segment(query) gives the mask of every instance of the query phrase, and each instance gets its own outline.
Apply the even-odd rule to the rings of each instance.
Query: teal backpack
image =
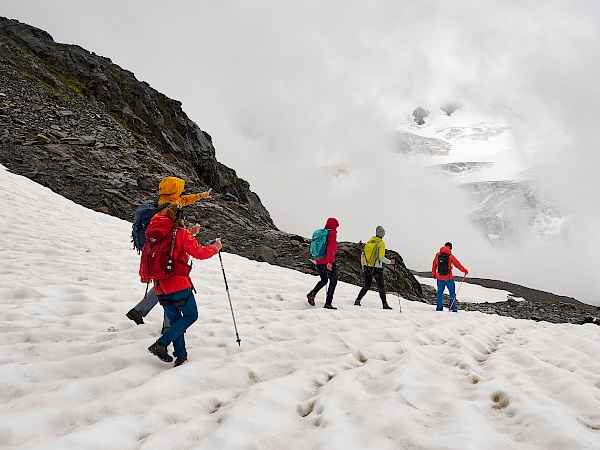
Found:
[[[312,257],[316,259],[321,259],[325,257],[327,253],[327,238],[330,230],[324,229],[317,229],[313,233],[309,248],[309,252]]]

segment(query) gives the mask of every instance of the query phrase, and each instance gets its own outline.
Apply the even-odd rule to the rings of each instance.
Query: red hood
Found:
[[[440,253],[447,254],[451,254],[451,250],[448,246],[444,246],[440,248]]]
[[[328,218],[325,227],[325,229],[336,230],[339,225],[339,223],[337,219],[333,218]]]

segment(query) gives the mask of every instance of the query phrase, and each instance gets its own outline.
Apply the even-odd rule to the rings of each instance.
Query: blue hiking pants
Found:
[[[166,315],[170,321],[171,325],[169,329],[161,336],[160,341],[166,346],[173,342],[174,349],[173,356],[187,356],[184,337],[185,331],[198,319],[198,312],[196,303],[191,287],[174,293],[159,296],[162,305]],[[163,304],[166,302],[171,302],[171,304]],[[186,299],[185,303],[180,305]]]
[[[457,311],[457,303],[455,291],[455,283],[454,279],[446,280],[441,280],[437,279],[437,304],[436,311],[443,311],[443,293],[446,286],[448,289],[450,298],[449,303],[449,308],[453,311]]]

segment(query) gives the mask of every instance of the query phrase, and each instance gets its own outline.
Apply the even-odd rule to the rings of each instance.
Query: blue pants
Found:
[[[333,298],[338,279],[338,275],[336,266],[336,262],[332,263],[332,267],[331,271],[327,271],[326,264],[316,264],[317,270],[321,279],[319,281],[315,286],[311,292],[316,296],[316,295],[320,289],[327,285],[328,280],[329,282],[329,286],[327,290],[326,299],[326,304],[331,305]]]
[[[152,287],[147,293],[145,297],[133,308],[137,311],[144,317],[149,313],[158,302],[158,297],[155,292],[154,287]],[[163,320],[163,328],[170,328],[170,323],[165,312]]]
[[[184,337],[185,331],[198,319],[198,312],[196,303],[191,288],[165,295],[159,295],[161,302],[168,301],[177,302],[189,298],[182,306],[168,305],[163,305],[165,313],[171,324],[170,328],[161,336],[160,341],[166,346],[173,342],[174,349],[173,356],[187,356]]]
[[[455,291],[455,283],[454,279],[446,280],[441,280],[437,279],[437,304],[436,311],[443,311],[443,296],[444,288],[447,287],[449,292],[450,297],[449,304],[451,311],[457,311],[457,303]]]

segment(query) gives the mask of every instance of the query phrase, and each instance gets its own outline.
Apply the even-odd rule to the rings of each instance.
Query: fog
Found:
[[[75,0],[15,1],[0,0],[0,14],[47,30],[57,42],[76,44],[110,59],[165,94],[180,101],[188,115],[213,137],[218,160],[235,169],[258,193],[280,229],[308,236],[331,215],[340,221],[339,240],[369,240],[377,224],[385,227],[387,246],[400,251],[409,269],[428,270],[435,253],[447,239],[454,243],[454,252],[472,276],[506,280],[599,304],[593,285],[600,273],[593,256],[600,245],[598,200],[600,183],[596,173],[600,156],[597,121],[600,112],[599,5],[593,1],[503,1],[426,1],[412,2],[382,1],[370,4],[353,0],[284,2],[274,0],[205,2],[179,1],[172,4],[151,0],[142,2],[107,0],[92,5]],[[482,113],[499,115],[509,121],[517,147],[536,167],[535,181],[546,196],[568,213],[571,220],[566,237],[547,242],[527,236],[501,247],[494,246],[468,221],[469,205],[466,195],[411,159],[403,158],[393,151],[393,129],[418,106],[437,108],[446,101],[456,101]],[[557,139],[536,142],[535,130],[550,123]],[[534,145],[542,151],[529,152]]]

